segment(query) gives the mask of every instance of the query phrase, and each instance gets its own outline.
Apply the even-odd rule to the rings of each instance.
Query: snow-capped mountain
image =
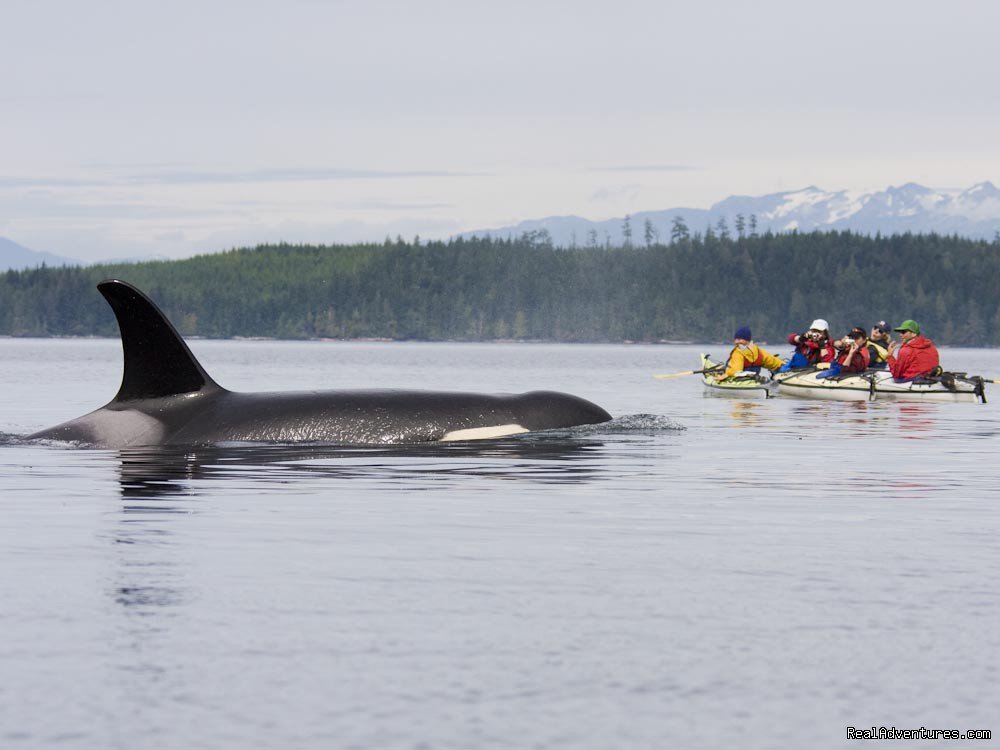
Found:
[[[777,232],[825,230],[848,230],[868,234],[926,233],[933,232],[992,240],[1000,230],[1000,190],[988,181],[966,189],[931,189],[912,183],[876,192],[828,191],[812,186],[799,190],[756,197],[732,196],[706,209],[681,207],[654,211],[637,212],[629,217],[633,244],[644,244],[647,224],[661,241],[668,241],[675,217],[681,217],[691,233],[704,232],[708,226],[718,234],[720,219],[734,237],[738,218],[742,216],[748,234],[751,217],[755,217],[757,232]],[[596,222],[575,215],[524,221],[515,226],[467,232],[461,236],[518,237],[525,233],[547,231],[556,245],[619,244],[624,240],[624,216]]]

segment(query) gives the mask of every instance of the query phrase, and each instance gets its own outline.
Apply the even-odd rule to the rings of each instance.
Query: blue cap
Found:
[[[752,335],[750,327],[746,326],[742,326],[735,331],[733,339],[743,339],[748,341],[752,340]]]

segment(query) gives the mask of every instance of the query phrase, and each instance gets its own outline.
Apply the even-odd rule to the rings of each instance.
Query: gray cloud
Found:
[[[633,184],[628,185],[614,186],[609,186],[601,187],[591,194],[590,200],[601,202],[612,200],[626,200],[633,201],[637,200],[642,189],[640,185]]]
[[[439,170],[389,170],[334,168],[274,168],[239,172],[190,170],[182,171],[160,171],[129,175],[125,179],[130,182],[140,182],[166,184],[212,183],[250,183],[296,181],[355,180],[443,177],[478,177],[489,176],[483,173],[462,172]]]
[[[588,168],[586,171],[593,172],[669,172],[702,171],[704,167],[689,165],[654,164],[652,165],[618,165],[595,167]]]
[[[488,173],[435,170],[389,170],[334,168],[274,168],[239,172],[234,171],[177,170],[165,168],[161,170],[96,178],[73,178],[42,176],[22,176],[0,175],[0,189],[99,187],[104,186],[149,184],[170,185],[195,184],[250,184],[254,183],[394,179],[452,177],[489,177]]]
[[[0,188],[48,188],[71,187],[92,187],[104,184],[111,184],[107,181],[101,180],[35,176],[18,176],[0,175]]]
[[[175,220],[196,217],[209,217],[238,211],[205,207],[194,208],[120,200],[102,201],[98,195],[88,201],[70,199],[44,191],[38,191],[0,198],[0,212],[20,220],[32,218],[44,218],[55,221],[71,219],[103,219],[111,221],[121,219],[162,219]]]
[[[421,211],[454,208],[454,204],[450,203],[439,203],[399,202],[376,200],[362,200],[353,202],[339,202],[332,204],[339,208],[370,210],[400,210],[404,211],[409,210]]]

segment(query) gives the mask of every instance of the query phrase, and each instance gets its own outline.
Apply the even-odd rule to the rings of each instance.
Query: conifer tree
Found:
[[[652,246],[656,237],[656,231],[650,219],[647,217],[644,221],[644,240],[647,248]]]
[[[671,243],[676,243],[683,240],[689,239],[690,235],[689,229],[682,216],[678,215],[672,219],[671,236]]]

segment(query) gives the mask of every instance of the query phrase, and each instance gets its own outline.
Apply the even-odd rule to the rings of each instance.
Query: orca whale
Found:
[[[516,394],[486,394],[408,390],[363,390],[235,393],[218,385],[205,371],[169,320],[143,292],[126,282],[110,278],[97,286],[111,307],[119,324],[124,358],[123,378],[119,391],[111,402],[89,414],[28,436],[32,439],[50,439],[110,448],[167,445],[211,445],[233,442],[368,444],[415,443],[496,438],[526,432],[606,422],[612,417],[598,405],[569,394],[545,391]]]

